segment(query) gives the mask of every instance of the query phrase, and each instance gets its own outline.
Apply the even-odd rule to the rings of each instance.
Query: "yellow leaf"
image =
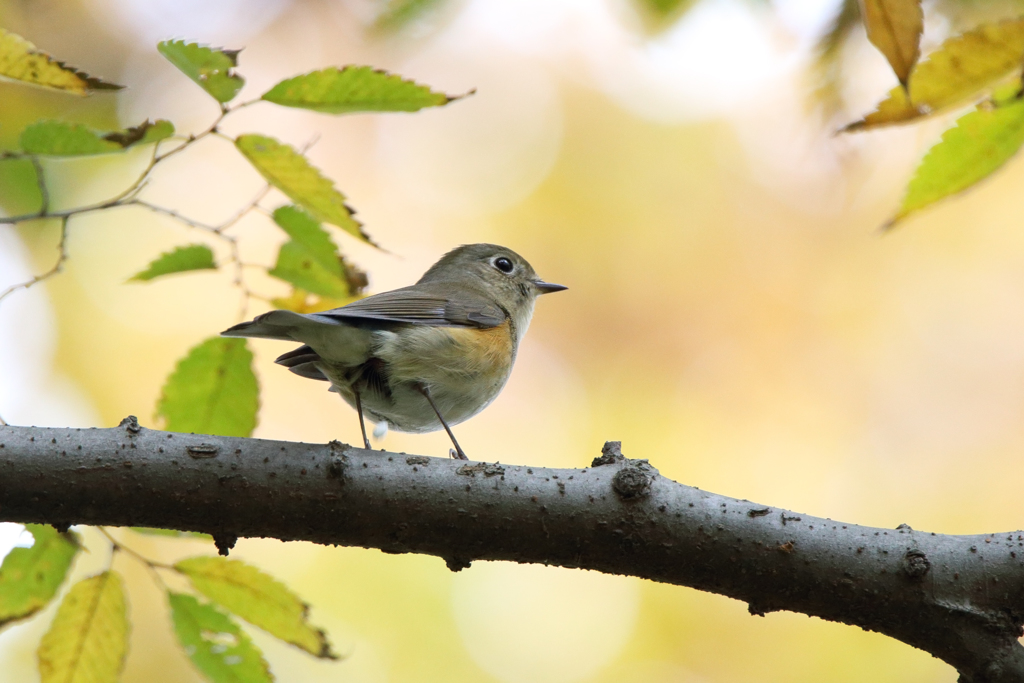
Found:
[[[66,595],[49,630],[42,640],[38,652],[39,669],[42,683],[113,683],[117,681],[126,655],[129,626],[122,580],[118,574],[108,571],[77,583]]]
[[[862,14],[868,38],[887,59],[901,83],[905,85],[913,67],[920,56],[919,44],[923,26],[923,14],[919,0],[861,0]]]
[[[318,657],[336,658],[323,631],[312,626],[307,621],[308,606],[283,584],[270,576],[243,562],[217,557],[193,557],[178,562],[174,567],[188,577],[195,589],[216,604],[280,639],[295,645]]]
[[[1024,18],[982,25],[970,31],[948,39],[937,49],[914,67],[908,79],[909,100],[902,88],[894,88],[878,106],[877,111],[846,127],[846,131],[862,130],[887,125],[902,123],[931,114],[937,111],[972,102],[983,92],[1011,76],[1018,76],[1024,62]]]
[[[897,86],[891,90],[886,99],[880,102],[876,110],[867,115],[862,119],[846,126],[839,132],[852,132],[860,130],[865,130],[881,126],[910,122],[922,116],[922,112],[912,105],[903,86]]]
[[[333,182],[324,176],[299,152],[290,146],[269,137],[255,134],[246,134],[238,137],[235,142],[237,148],[267,181],[309,212],[316,220],[338,226],[353,236],[372,244],[346,203],[346,197],[335,188]]]
[[[918,107],[933,111],[963,103],[1007,76],[1018,73],[1024,60],[1024,18],[991,24],[984,24],[970,31],[949,39],[914,70],[909,83],[910,99]]]
[[[95,90],[117,90],[125,87],[102,81],[54,59],[46,53],[39,50],[30,42],[16,34],[0,29],[0,77],[83,96]]]

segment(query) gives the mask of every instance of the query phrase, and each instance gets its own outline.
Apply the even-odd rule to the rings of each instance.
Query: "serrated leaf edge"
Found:
[[[303,651],[309,652],[297,644],[274,635],[259,625],[252,622],[242,615],[237,614],[214,598],[206,594],[193,583],[191,575],[186,571],[179,568],[179,563],[189,559],[205,558],[207,556],[197,556],[193,558],[185,558],[174,565],[174,569],[188,578],[194,589],[206,598],[213,604],[247,622],[274,637]],[[222,560],[226,562],[237,562],[240,566],[250,568],[274,582],[279,584],[294,597],[297,602],[302,606],[302,616],[304,622],[309,616],[310,604],[303,600],[290,588],[279,579],[250,564],[235,560]],[[320,637],[321,648],[319,653],[312,653],[316,658],[338,660],[343,658],[338,653],[333,652],[325,630],[306,622],[307,627],[316,632]],[[231,579],[225,574],[209,574],[214,578],[225,582],[251,593],[255,593],[249,584],[241,583]]]

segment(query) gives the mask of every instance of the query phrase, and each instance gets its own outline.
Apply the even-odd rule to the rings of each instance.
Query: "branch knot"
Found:
[[[129,415],[120,422],[118,426],[125,428],[130,435],[137,435],[142,429],[138,422],[137,417],[133,415]]]
[[[650,465],[645,461],[630,461],[615,474],[612,480],[612,488],[621,498],[629,500],[642,498],[648,496],[654,479]]]
[[[912,549],[907,551],[903,559],[903,571],[910,579],[918,581],[923,579],[930,569],[931,563],[924,552],[916,549]]]
[[[344,483],[345,478],[346,460],[345,451],[351,447],[337,440],[333,440],[328,443],[330,451],[329,463],[327,469],[328,476],[332,478],[337,479]]]
[[[621,451],[621,441],[607,441],[602,448],[602,455],[593,459],[591,467],[596,467],[623,462],[627,460]]]

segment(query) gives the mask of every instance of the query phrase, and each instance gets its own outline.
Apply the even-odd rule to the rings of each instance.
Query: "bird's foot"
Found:
[[[449,451],[450,458],[454,459],[463,460],[468,460],[468,458],[464,452],[459,447],[457,451],[455,448],[450,448]]]

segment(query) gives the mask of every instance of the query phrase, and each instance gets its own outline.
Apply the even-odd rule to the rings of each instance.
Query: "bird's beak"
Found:
[[[568,289],[568,287],[563,285],[538,281],[534,281],[535,288],[542,294],[543,294],[561,291]]]

